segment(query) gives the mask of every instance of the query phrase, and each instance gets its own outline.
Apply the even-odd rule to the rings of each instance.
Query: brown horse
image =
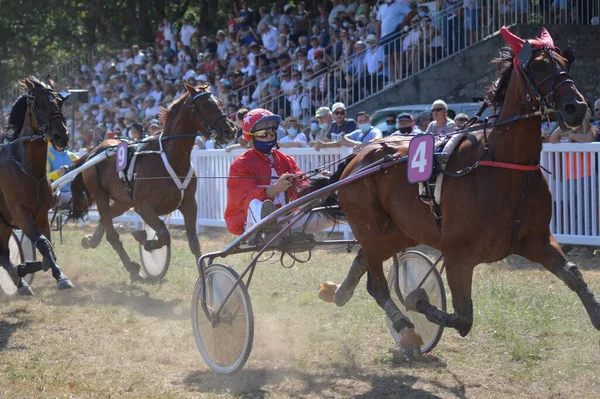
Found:
[[[73,216],[81,217],[95,201],[101,219],[93,235],[84,237],[81,244],[86,248],[95,248],[100,242],[105,230],[108,241],[119,255],[132,280],[142,279],[139,271],[140,265],[132,260],[126,252],[111,220],[133,207],[146,223],[157,232],[156,240],[148,240],[144,230],[134,232],[134,237],[148,251],[160,248],[170,243],[170,233],[159,216],[168,214],[178,209],[183,213],[188,245],[197,259],[201,254],[200,245],[196,232],[197,206],[195,198],[196,180],[192,177],[184,188],[179,178],[187,176],[190,171],[190,157],[197,131],[211,131],[219,144],[235,137],[235,126],[224,114],[221,101],[209,91],[207,85],[196,88],[185,84],[187,92],[175,101],[168,110],[161,110],[161,118],[165,124],[162,135],[158,139],[148,141],[143,151],[149,154],[138,155],[135,165],[135,177],[131,184],[131,192],[116,171],[116,157],[110,157],[81,173],[72,183]],[[120,140],[107,140],[74,163],[76,167],[108,148],[119,144]],[[167,163],[171,166],[175,179],[169,173]],[[168,160],[165,164],[162,155]]]
[[[449,160],[446,170],[454,172],[474,165],[485,157],[493,163],[473,168],[472,173],[456,178],[444,177],[441,205],[442,222],[439,229],[428,205],[418,199],[418,187],[408,183],[406,162],[341,188],[338,193],[340,204],[362,249],[355,259],[343,284],[338,286],[325,283],[322,287],[322,298],[341,306],[349,300],[362,275],[368,271],[367,290],[385,311],[402,337],[400,345],[410,354],[419,344],[420,337],[414,333],[413,325],[391,300],[382,264],[395,254],[418,244],[425,244],[442,252],[455,313],[448,314],[430,304],[424,291],[416,291],[407,298],[408,308],[423,314],[433,323],[457,329],[462,337],[468,334],[473,324],[472,279],[475,266],[500,260],[511,254],[517,254],[542,265],[560,279],[579,296],[595,328],[600,330],[600,305],[574,263],[568,261],[549,229],[552,212],[552,198],[546,181],[539,168],[541,145],[541,115],[550,115],[564,126],[578,126],[582,124],[587,108],[586,102],[575,86],[568,72],[574,58],[571,52],[562,56],[545,29],[540,39],[523,41],[503,28],[503,35],[512,47],[503,50],[498,60],[498,78],[490,88],[486,101],[499,112],[497,124],[487,131],[487,141],[482,130],[467,135]],[[387,155],[406,156],[409,139],[392,139],[371,143],[346,165],[342,178]]]
[[[68,144],[69,136],[61,109],[65,98],[54,91],[52,85],[43,83],[32,77],[19,81],[25,92],[14,104],[8,117],[8,129],[12,134],[0,149],[0,262],[13,278],[19,290],[19,295],[33,295],[32,289],[21,277],[30,272],[52,269],[52,275],[57,281],[57,289],[73,288],[73,285],[56,263],[56,258],[50,242],[51,234],[48,216],[53,196],[46,174],[46,164],[48,141],[52,141],[55,145],[64,147]],[[14,228],[20,228],[27,237],[32,241],[43,257],[43,262],[32,262],[14,269],[10,261],[9,240]]]

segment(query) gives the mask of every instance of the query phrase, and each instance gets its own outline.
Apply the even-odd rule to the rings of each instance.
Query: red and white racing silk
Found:
[[[302,174],[295,161],[292,157],[275,150],[271,155],[272,161],[267,155],[251,148],[235,159],[230,168],[229,177],[241,176],[246,178],[236,179],[238,178],[229,179],[227,183],[228,195],[225,217],[227,227],[230,232],[240,236],[244,230],[244,225],[247,219],[247,214],[250,202],[255,199],[262,201],[269,199],[264,192],[271,185],[275,183],[277,179],[270,179],[269,176],[280,176],[285,173]],[[298,195],[296,190],[290,189],[288,193],[290,202],[297,199]],[[273,200],[278,207],[284,204],[280,197]],[[257,179],[251,179],[254,175]]]

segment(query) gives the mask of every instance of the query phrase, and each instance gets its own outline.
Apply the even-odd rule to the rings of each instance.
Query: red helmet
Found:
[[[244,138],[249,142],[251,142],[253,133],[262,130],[277,130],[281,122],[281,117],[265,109],[257,108],[248,112],[244,117],[242,123],[242,127]]]

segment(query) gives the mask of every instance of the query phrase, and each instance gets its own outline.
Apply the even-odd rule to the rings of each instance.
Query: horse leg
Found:
[[[95,230],[93,234],[84,236],[82,239],[81,244],[84,249],[95,248],[99,245],[104,235],[105,230],[103,225],[101,221],[99,221]]]
[[[374,248],[370,251],[363,247],[367,266],[367,290],[385,312],[388,317],[392,322],[395,330],[401,335],[400,346],[406,355],[411,356],[420,354],[420,348],[423,343],[422,338],[415,332],[413,323],[400,310],[396,305],[391,298],[386,278],[383,269],[383,261],[386,259],[381,259],[381,255],[378,250],[378,248]]]
[[[199,239],[198,239],[196,227],[197,223],[197,204],[195,198],[195,184],[190,184],[190,186],[186,189],[183,201],[179,209],[183,215],[186,232],[189,247],[194,256],[197,261],[201,255],[201,249]]]
[[[539,263],[565,283],[570,289],[576,293],[582,302],[594,327],[600,331],[600,304],[593,293],[589,288],[583,276],[574,263],[567,260],[559,245],[551,234],[546,235],[527,240],[522,247],[521,255],[533,262]]]
[[[154,250],[170,244],[170,234],[166,226],[162,220],[151,205],[144,201],[139,207],[135,206],[135,210],[142,218],[157,234],[157,238],[152,240],[144,239],[141,243],[146,251],[152,251]]]
[[[43,257],[42,264],[42,270],[52,269],[52,275],[57,282],[57,289],[60,290],[75,288],[70,280],[61,269],[56,262],[56,257],[51,242],[51,231],[49,222],[47,212],[41,212],[36,216],[34,224],[30,214],[26,213],[21,207],[17,207],[25,214],[20,213],[20,217],[26,217],[24,219],[32,222],[24,225],[19,224],[23,232],[33,243]]]
[[[363,251],[361,247],[354,259],[346,277],[341,285],[337,285],[331,282],[324,282],[320,288],[319,297],[326,302],[333,302],[338,306],[343,306],[351,299],[358,284],[363,275],[367,272],[367,266]]]
[[[84,249],[92,248],[96,248],[100,243],[105,232],[105,228],[101,221],[99,221],[95,231],[92,235],[86,235],[82,240],[81,244]],[[110,206],[110,210],[111,220],[121,215],[129,209],[130,205],[122,202],[114,201]]]
[[[10,251],[9,242],[12,232],[12,228],[2,226],[0,229],[0,263],[12,278],[18,289],[18,294],[21,296],[34,296],[33,292],[29,284],[17,275],[17,268],[12,263],[10,259]]]
[[[106,232],[106,239],[117,253],[125,268],[130,274],[131,281],[136,281],[144,279],[140,272],[141,266],[136,262],[132,261],[124,248],[119,235],[115,229],[112,222],[111,208],[109,204],[109,195],[103,191],[95,194],[97,207],[100,216],[100,220]]]
[[[451,292],[454,310],[454,314],[449,314],[430,304],[427,295],[423,289],[415,290],[406,297],[406,306],[410,309],[424,314],[429,321],[444,327],[448,327],[455,328],[463,338],[468,334],[472,328],[473,320],[472,283],[473,271],[475,266],[467,263],[446,258],[444,261],[444,266],[446,270],[447,281]]]

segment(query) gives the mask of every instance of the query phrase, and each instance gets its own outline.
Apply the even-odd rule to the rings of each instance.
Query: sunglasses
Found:
[[[277,136],[277,132],[276,131],[268,130],[261,130],[254,133],[253,132],[253,136],[257,138],[262,139],[269,137],[275,137]]]
[[[337,115],[344,115],[347,113],[344,111],[335,111],[334,114]]]
[[[386,123],[391,124],[392,124],[396,121],[392,119],[388,120],[387,119]]]
[[[437,112],[446,111],[446,109],[440,108],[436,108],[431,110],[433,111],[431,112]]]

